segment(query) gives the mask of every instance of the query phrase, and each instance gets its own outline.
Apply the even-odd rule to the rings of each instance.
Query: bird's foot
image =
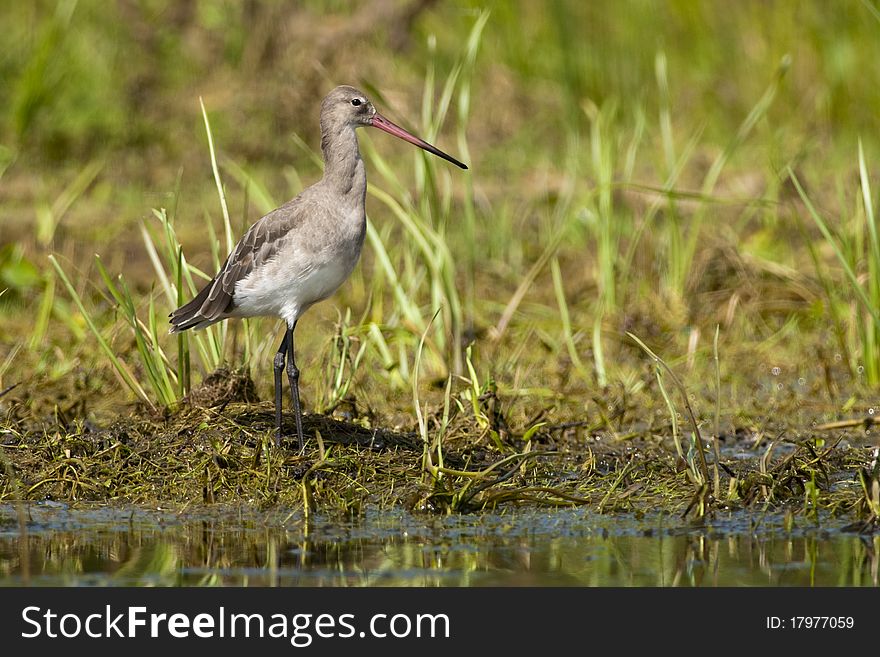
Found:
[[[288,436],[289,440],[292,444],[291,447],[295,447],[297,449],[301,449],[304,444],[303,436],[301,432],[296,432]],[[276,427],[274,435],[275,447],[281,447],[282,443],[282,439],[285,435],[281,427]]]

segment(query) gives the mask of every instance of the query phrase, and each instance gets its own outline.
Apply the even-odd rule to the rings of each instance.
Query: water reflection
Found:
[[[307,524],[300,516],[277,513],[262,514],[240,509],[182,514],[101,508],[71,510],[62,505],[31,505],[27,510],[27,536],[23,540],[14,508],[0,505],[0,584],[62,585],[417,586],[877,586],[880,536],[861,537],[841,532],[832,519],[822,519],[822,529],[806,524],[785,529],[781,518],[764,518],[758,526],[750,516],[719,517],[704,526],[692,526],[664,516],[642,518],[598,516],[586,510],[530,511],[451,517],[414,516],[406,513],[371,511],[358,520],[318,519]]]

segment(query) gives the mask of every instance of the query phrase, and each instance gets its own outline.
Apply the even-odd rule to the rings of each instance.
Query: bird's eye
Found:
[[[361,99],[357,98],[355,98],[351,100],[351,104],[356,107],[361,105],[362,103]]]

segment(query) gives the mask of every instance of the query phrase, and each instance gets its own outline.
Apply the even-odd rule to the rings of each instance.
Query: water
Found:
[[[27,541],[21,540],[17,508],[0,504],[0,585],[54,585],[167,586],[184,585],[299,586],[877,586],[880,536],[861,537],[841,531],[844,521],[820,517],[820,527],[801,517],[786,529],[783,516],[733,513],[696,525],[672,516],[602,516],[585,509],[525,510],[444,517],[372,510],[355,520],[317,517],[308,522],[301,515],[274,511],[263,514],[247,507],[189,512],[101,507],[75,508],[52,502],[27,505]]]

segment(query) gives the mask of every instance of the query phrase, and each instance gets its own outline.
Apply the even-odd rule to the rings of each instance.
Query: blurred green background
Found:
[[[71,372],[107,368],[81,314],[56,280],[46,256],[55,252],[104,334],[123,357],[135,348],[93,266],[95,252],[113,274],[123,271],[144,312],[149,297],[161,301],[138,222],[153,222],[152,208],[168,208],[189,260],[207,272],[213,263],[205,221],[223,232],[199,100],[206,106],[236,232],[319,177],[317,113],[322,96],[338,83],[363,86],[385,114],[468,161],[472,170],[463,176],[377,134],[365,136],[369,180],[394,198],[450,256],[436,263],[417,251],[391,205],[371,196],[367,208],[401,288],[377,259],[375,242],[349,285],[302,324],[311,399],[332,398],[317,372],[339,355],[360,404],[382,409],[389,385],[407,400],[414,350],[435,309],[462,307],[434,325],[425,366],[433,377],[465,372],[463,348],[473,342],[478,375],[534,406],[560,394],[582,410],[597,385],[639,391],[646,367],[639,351],[623,334],[631,330],[692,371],[711,367],[712,334],[719,326],[724,378],[732,407],[757,390],[776,395],[774,366],[803,394],[838,404],[880,383],[877,360],[880,265],[869,182],[879,169],[880,13],[872,0],[835,2],[459,1],[404,0],[271,2],[127,0],[107,1],[0,2],[4,39],[0,65],[0,388],[22,381],[60,380]],[[242,359],[266,375],[273,334],[259,353],[227,348],[226,359]],[[414,323],[401,294],[417,309],[423,323]],[[437,119],[448,87],[448,113]],[[349,337],[356,348],[339,351]]]

